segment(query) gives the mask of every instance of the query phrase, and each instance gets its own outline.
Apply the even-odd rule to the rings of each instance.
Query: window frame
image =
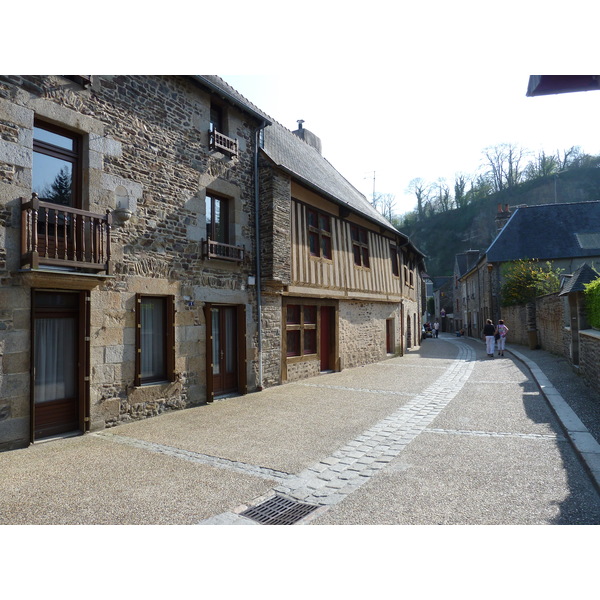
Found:
[[[356,224],[350,224],[350,234],[352,246],[352,252],[355,267],[370,269],[369,233],[369,230]]]
[[[285,312],[283,316],[285,327],[285,355],[287,360],[293,359],[298,360],[317,359],[319,352],[319,304],[311,302],[294,301],[284,305]],[[295,334],[293,337],[298,339],[294,344],[295,349],[294,353],[290,353],[289,334],[291,333]],[[309,347],[307,352],[307,338],[312,339],[314,346]],[[307,318],[307,310],[314,310],[314,317]],[[298,313],[297,316],[290,319],[290,314],[291,310]],[[308,337],[305,332],[312,332]]]
[[[72,164],[72,180],[71,184],[72,194],[72,203],[68,206],[79,209],[83,208],[82,203],[82,168],[83,162],[82,157],[83,139],[80,134],[53,124],[48,123],[35,117],[32,133],[33,137],[33,152],[42,155],[47,156],[68,162]],[[35,135],[35,127],[51,133],[70,139],[73,143],[73,149],[69,150],[56,145],[36,138]],[[53,202],[49,199],[38,197],[42,201]]]
[[[231,206],[231,199],[225,196],[207,191],[205,198],[205,214],[206,236],[212,241],[227,244],[231,244],[230,237],[230,230],[231,222],[230,218]],[[224,235],[224,239],[218,239],[214,237],[215,229],[215,199],[220,202],[222,213],[220,217],[221,221],[225,221],[223,228]],[[209,231],[208,214],[206,207],[207,203],[210,199],[211,215],[210,229]]]
[[[329,261],[333,260],[332,224],[331,215],[311,207],[307,207],[306,210],[307,235],[309,252],[311,257],[324,259]],[[311,240],[316,239],[316,247],[317,251],[313,252]],[[322,227],[322,220],[324,220],[327,228]],[[314,224],[311,224],[311,216],[314,217]],[[327,246],[328,253],[323,246]]]
[[[400,264],[397,245],[393,244],[390,244],[390,254],[392,265],[392,276],[399,278],[400,276]]]
[[[135,379],[134,383],[136,387],[155,384],[166,383],[175,381],[175,295],[157,295],[136,293],[135,299],[136,341]],[[163,321],[161,334],[163,347],[163,366],[161,373],[148,377],[142,377],[142,303],[145,298],[152,299],[160,299],[163,304]]]

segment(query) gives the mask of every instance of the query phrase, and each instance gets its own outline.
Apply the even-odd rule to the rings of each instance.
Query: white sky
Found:
[[[590,154],[600,154],[600,127],[597,117],[600,107],[600,91],[526,98],[529,72],[472,73],[459,70],[443,73],[407,73],[391,68],[384,74],[304,73],[301,77],[284,73],[265,75],[220,75],[231,85],[274,119],[292,130],[296,128],[298,119],[304,119],[304,126],[321,138],[323,155],[357,188],[369,198],[373,195],[373,173],[375,173],[375,192],[395,194],[397,212],[402,213],[415,208],[415,195],[406,192],[409,182],[417,176],[431,183],[444,177],[453,192],[454,176],[460,172],[469,175],[475,173],[484,161],[482,151],[487,147],[502,143],[514,143],[535,153],[542,149],[551,154],[577,145]]]

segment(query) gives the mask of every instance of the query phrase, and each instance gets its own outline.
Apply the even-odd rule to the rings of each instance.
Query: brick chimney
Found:
[[[304,120],[298,120],[298,129],[293,132],[296,136],[300,138],[312,147],[315,148],[321,155],[321,140],[314,134],[308,130],[303,128]]]
[[[511,216],[510,208],[508,204],[505,204],[504,207],[500,204],[498,204],[498,209],[497,214],[495,219],[495,223],[497,228],[497,232],[501,231]]]

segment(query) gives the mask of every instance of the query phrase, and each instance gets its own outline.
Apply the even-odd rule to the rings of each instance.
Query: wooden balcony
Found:
[[[105,215],[99,215],[78,209],[38,200],[37,194],[33,194],[31,200],[21,199],[21,267],[28,265],[33,271],[42,267],[51,267],[79,271],[111,274],[111,255],[110,234],[112,218],[108,210]]]
[[[209,132],[209,146],[211,150],[213,150],[226,153],[233,157],[237,156],[239,152],[238,141],[227,136],[215,130]]]
[[[241,263],[244,259],[245,248],[242,246],[231,245],[215,241],[208,238],[208,240],[202,240],[202,258],[213,259],[218,259]]]

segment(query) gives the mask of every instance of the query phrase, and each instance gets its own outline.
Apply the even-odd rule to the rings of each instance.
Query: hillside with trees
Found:
[[[512,212],[518,205],[530,205],[592,201],[600,200],[600,156],[584,155],[577,146],[549,157],[543,153],[534,156],[512,144],[504,144],[484,149],[484,168],[475,176],[457,175],[452,190],[445,180],[429,183],[415,178],[408,189],[415,194],[416,209],[401,216],[390,215],[389,198],[379,206],[387,208],[387,215],[398,229],[407,234],[419,249],[426,254],[427,271],[432,276],[452,276],[455,254],[472,249],[485,251],[497,234],[495,220],[499,206],[509,205]]]

